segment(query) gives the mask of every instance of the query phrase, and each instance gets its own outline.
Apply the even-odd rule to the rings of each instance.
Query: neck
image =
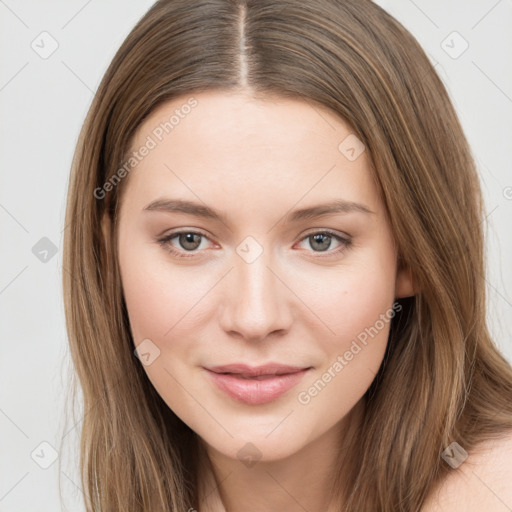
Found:
[[[332,501],[336,473],[340,470],[344,473],[350,461],[342,459],[341,455],[351,444],[362,419],[365,404],[361,400],[344,418],[321,436],[286,458],[269,461],[261,460],[249,468],[238,460],[227,457],[199,439],[200,457],[198,481],[199,485],[199,512],[275,512],[284,510],[288,512],[319,511],[329,512],[339,509],[339,505]]]

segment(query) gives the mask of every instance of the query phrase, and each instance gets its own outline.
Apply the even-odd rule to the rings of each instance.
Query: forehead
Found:
[[[172,138],[175,144],[186,142],[201,141],[203,148],[211,151],[222,150],[228,148],[236,149],[238,153],[256,147],[262,149],[285,149],[290,145],[296,145],[295,150],[298,154],[305,155],[314,146],[322,145],[330,148],[336,141],[352,132],[350,126],[340,117],[325,107],[307,100],[270,96],[258,100],[247,93],[239,93],[210,91],[188,96],[182,96],[159,106],[144,122],[138,129],[132,146],[137,147],[149,136],[155,140],[157,144],[165,144],[166,139]],[[237,145],[241,141],[245,142],[244,148]]]
[[[275,97],[257,99],[244,93],[210,91],[177,98],[158,107],[138,129],[130,149],[137,152],[145,146],[151,148],[130,173],[128,191],[150,200],[168,192],[174,196],[177,189],[189,196],[206,200],[218,194],[237,199],[239,205],[264,207],[263,200],[297,203],[302,198],[311,200],[341,197],[348,200],[375,200],[375,185],[371,177],[367,152],[346,122],[329,109],[306,100]]]

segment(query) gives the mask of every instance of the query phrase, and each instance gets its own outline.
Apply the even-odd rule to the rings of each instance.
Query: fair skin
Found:
[[[156,144],[128,176],[119,213],[118,251],[123,289],[135,347],[146,339],[159,355],[143,369],[163,400],[198,436],[214,466],[214,474],[200,473],[203,488],[200,511],[256,512],[329,510],[329,491],[336,457],[350,442],[364,408],[363,396],[382,362],[389,332],[389,314],[397,298],[415,294],[410,272],[397,268],[397,255],[385,209],[371,175],[367,151],[352,159],[337,147],[353,130],[329,110],[293,99],[263,100],[244,94],[209,92],[194,95],[199,104]],[[216,387],[204,367],[234,363],[258,365],[273,362],[309,368],[299,383],[272,401],[257,405],[238,402]],[[140,126],[131,148],[142,147],[155,130],[189,99],[183,96],[158,107]],[[146,209],[151,202],[172,200],[192,201],[217,212],[222,220],[163,208]],[[345,200],[345,210],[313,218],[292,218],[294,211],[334,201]],[[373,326],[375,332],[361,344],[361,334]],[[312,386],[320,380],[325,384],[319,391]]]
[[[446,479],[439,484],[431,493],[425,503],[422,512],[512,512],[512,432],[498,439],[483,442],[477,447],[459,467],[451,469]]]

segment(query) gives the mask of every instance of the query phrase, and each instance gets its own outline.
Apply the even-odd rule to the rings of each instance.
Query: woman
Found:
[[[512,505],[510,454],[512,450],[512,369],[491,341],[486,324],[482,226],[483,210],[475,163],[446,91],[417,41],[394,19],[371,1],[211,1],[159,0],[125,39],[101,82],[83,128],[74,158],[66,218],[64,291],[71,352],[84,397],[81,466],[88,510],[173,511],[304,510],[361,511],[508,510]]]

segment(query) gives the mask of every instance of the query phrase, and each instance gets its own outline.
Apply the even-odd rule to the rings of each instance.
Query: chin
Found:
[[[282,440],[277,438],[273,440],[268,438],[266,440],[264,435],[258,435],[252,436],[245,434],[244,436],[232,438],[230,443],[223,443],[219,444],[217,440],[212,444],[203,439],[213,450],[222,456],[229,458],[238,460],[243,463],[249,468],[258,462],[272,462],[284,459],[299,451],[305,444],[299,440],[289,440],[285,445]]]

